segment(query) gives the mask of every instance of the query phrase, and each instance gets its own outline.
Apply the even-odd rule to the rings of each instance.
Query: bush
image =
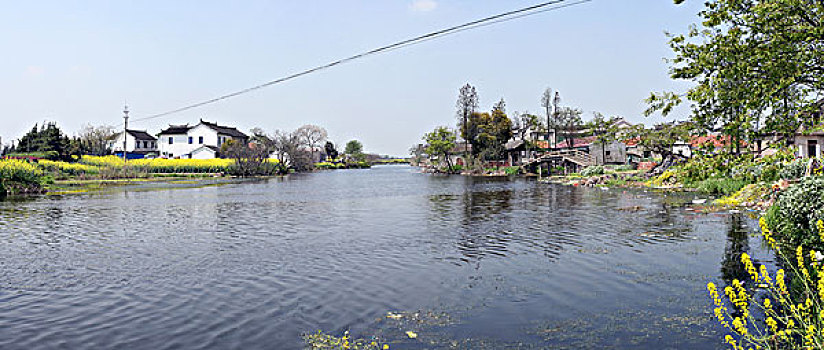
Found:
[[[43,186],[52,181],[41,169],[27,161],[19,160],[10,160],[0,160],[0,195],[4,195],[9,193],[30,192],[40,192]]]
[[[800,183],[790,187],[781,195],[775,204],[767,211],[766,220],[769,229],[774,232],[776,239],[783,245],[791,247],[801,246],[823,248],[824,244],[819,236],[816,224],[819,219],[824,219],[824,179],[819,177],[810,177],[805,179]]]
[[[604,174],[604,168],[601,166],[590,166],[586,168],[581,172],[581,176],[588,177],[595,176]]]
[[[779,172],[779,177],[786,180],[802,178],[805,174],[808,165],[809,159],[795,159],[783,165],[782,169]]]
[[[505,167],[504,171],[506,175],[516,175],[519,173],[520,169],[520,168],[515,166]]]
[[[698,183],[697,189],[702,192],[709,194],[726,195],[732,194],[738,191],[748,184],[748,181],[739,179],[727,178],[716,178],[704,180]]]

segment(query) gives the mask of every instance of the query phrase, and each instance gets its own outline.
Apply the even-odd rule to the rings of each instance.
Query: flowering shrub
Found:
[[[750,280],[746,281],[733,280],[730,286],[725,287],[722,296],[714,283],[708,283],[707,288],[714,305],[714,313],[717,320],[728,333],[723,340],[734,349],[820,349],[824,344],[824,306],[824,267],[821,262],[821,253],[798,246],[795,250],[795,262],[783,255],[765,221],[762,217],[760,224],[763,236],[767,242],[787,263],[799,287],[797,291],[788,289],[785,270],[779,269],[771,276],[764,264],[757,268],[748,254],[742,253],[741,259]],[[816,227],[819,236],[824,237],[824,222],[818,221]],[[765,294],[762,299],[757,297],[756,290],[760,294]]]
[[[39,191],[41,187],[50,181],[49,177],[45,176],[43,170],[27,161],[12,159],[2,159],[0,162],[0,194],[5,194],[11,192]]]
[[[0,161],[0,179],[7,181],[16,181],[28,183],[38,183],[45,173],[38,167],[27,161],[12,159],[4,159]]]
[[[114,168],[128,166],[143,168],[147,173],[214,173],[225,172],[234,164],[234,160],[218,158],[210,159],[166,159],[162,158],[129,160],[126,164],[121,158],[114,156],[84,156],[80,159],[80,163],[102,167],[107,167]],[[277,163],[277,160],[272,159],[271,162]]]
[[[824,217],[824,179],[819,177],[810,177],[803,180],[798,184],[791,186],[781,194],[775,204],[767,211],[766,219],[769,229],[776,233],[776,238],[784,245],[792,247],[802,245],[809,247],[824,248],[824,240],[821,240],[815,224]]]
[[[38,160],[38,164],[45,169],[49,171],[58,172],[64,174],[71,175],[94,174],[99,173],[99,167],[91,165],[79,163],[72,163],[60,161],[44,160]]]

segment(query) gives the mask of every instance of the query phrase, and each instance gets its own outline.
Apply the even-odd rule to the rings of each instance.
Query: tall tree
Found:
[[[315,125],[303,125],[295,131],[302,144],[308,148],[314,162],[316,160],[315,155],[315,149],[325,142],[327,138],[327,131],[322,127]]]
[[[456,104],[458,122],[458,126],[461,134],[460,136],[464,138],[465,150],[470,141],[470,130],[469,120],[471,116],[478,109],[479,99],[476,89],[468,83],[460,88],[458,98]]]
[[[546,139],[549,143],[551,136],[555,141],[551,147],[557,147],[557,136],[562,125],[559,114],[560,96],[559,92],[555,91],[554,96],[551,88],[546,88],[541,98],[541,106],[545,108],[547,123],[546,121],[547,129]]]

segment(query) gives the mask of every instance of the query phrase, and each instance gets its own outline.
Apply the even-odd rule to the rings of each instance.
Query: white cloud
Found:
[[[432,0],[416,0],[409,6],[412,11],[419,12],[428,12],[436,9],[438,5],[436,1]]]

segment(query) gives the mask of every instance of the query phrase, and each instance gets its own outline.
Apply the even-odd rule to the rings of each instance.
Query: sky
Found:
[[[128,104],[133,119],[161,113],[252,86],[388,44],[444,28],[534,4],[541,1],[441,0],[189,1],[6,1],[0,14],[0,134],[3,144],[20,137],[36,123],[52,121],[72,136],[86,124],[122,127],[123,104]],[[702,2],[674,5],[671,0],[595,0],[582,4],[467,31],[359,60],[217,103],[160,118],[130,124],[130,128],[157,133],[170,124],[195,124],[201,119],[246,130],[256,127],[272,132],[277,129],[291,131],[306,123],[326,127],[331,140],[342,147],[347,141],[358,138],[369,152],[402,156],[429,131],[438,126],[456,126],[455,105],[459,88],[467,82],[477,88],[481,110],[488,110],[503,97],[508,110],[541,114],[540,96],[547,87],[560,92],[562,106],[581,108],[587,120],[594,111],[649,125],[664,120],[659,116],[643,117],[644,99],[653,91],[686,91],[691,83],[671,81],[665,59],[673,57],[664,32],[683,33],[696,21]],[[687,108],[675,111],[674,118],[686,117]]]

